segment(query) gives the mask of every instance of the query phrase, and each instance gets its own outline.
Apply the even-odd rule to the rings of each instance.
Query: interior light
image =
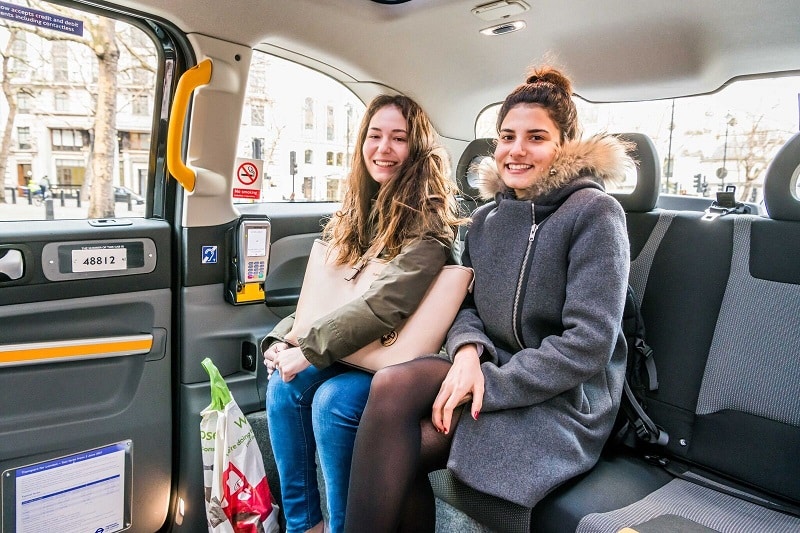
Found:
[[[481,34],[492,36],[508,34],[526,28],[526,23],[520,19],[516,21],[508,22],[493,26],[480,30]]]
[[[474,15],[484,20],[489,21],[504,19],[520,14],[530,9],[530,7],[524,0],[497,0],[488,3],[479,5],[471,10]]]

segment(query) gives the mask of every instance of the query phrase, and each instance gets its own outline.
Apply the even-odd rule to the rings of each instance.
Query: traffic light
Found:
[[[695,174],[693,180],[694,178],[694,186],[697,192],[702,192],[703,190],[703,184],[702,175],[700,174]]]
[[[297,172],[296,153],[295,151],[290,151],[290,165],[289,171],[290,169],[290,174],[294,176]]]

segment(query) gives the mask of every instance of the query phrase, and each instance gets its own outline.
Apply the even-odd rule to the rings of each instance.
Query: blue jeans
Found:
[[[335,364],[321,370],[311,366],[300,373],[288,383],[284,383],[277,372],[272,375],[267,388],[266,409],[271,443],[280,479],[282,503],[288,533],[304,532],[322,520],[320,497],[314,452],[318,453],[326,490],[330,530],[335,533],[343,531],[354,441],[358,425],[368,397],[372,374]]]

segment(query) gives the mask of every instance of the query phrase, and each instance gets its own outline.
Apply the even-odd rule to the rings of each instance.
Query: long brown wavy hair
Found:
[[[350,172],[346,179],[342,208],[335,212],[324,228],[323,237],[339,249],[338,264],[353,264],[368,252],[371,257],[382,253],[387,260],[398,255],[402,246],[411,240],[423,237],[434,237],[450,247],[453,243],[457,226],[465,222],[458,216],[455,196],[456,187],[450,178],[450,163],[448,155],[440,143],[428,116],[414,100],[404,95],[379,95],[369,104],[360,126]],[[363,156],[362,148],[367,136],[370,121],[377,111],[386,106],[396,106],[406,120],[409,153],[395,177],[380,186],[369,174]]]

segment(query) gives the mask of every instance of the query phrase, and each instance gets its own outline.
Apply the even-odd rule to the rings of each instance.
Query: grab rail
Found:
[[[210,82],[212,71],[212,63],[210,59],[206,59],[185,72],[178,81],[167,134],[166,160],[168,170],[183,187],[190,192],[194,191],[196,180],[196,173],[184,163],[181,156],[183,143],[184,126],[190,99],[195,89]]]

